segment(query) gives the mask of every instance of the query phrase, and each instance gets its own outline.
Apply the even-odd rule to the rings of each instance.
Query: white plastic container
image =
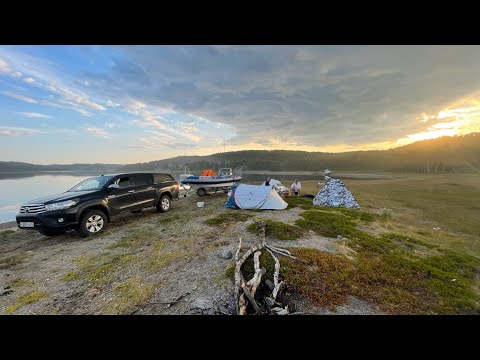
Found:
[[[198,208],[202,208],[204,206],[204,202],[197,202],[197,204]]]

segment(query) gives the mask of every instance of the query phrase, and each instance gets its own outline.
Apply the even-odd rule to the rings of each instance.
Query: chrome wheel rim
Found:
[[[161,203],[162,209],[167,210],[169,209],[170,204],[170,200],[166,197],[163,199],[162,199]]]
[[[95,233],[100,231],[103,227],[104,225],[104,221],[102,217],[98,215],[92,215],[87,219],[86,226],[87,230],[91,233]]]

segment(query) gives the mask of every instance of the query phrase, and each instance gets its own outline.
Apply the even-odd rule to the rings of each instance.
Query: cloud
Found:
[[[172,139],[172,140],[176,138],[172,136],[167,134],[156,131],[148,131],[148,133],[155,135],[155,137],[163,138],[168,139]]]
[[[105,122],[105,123],[104,127],[107,128],[113,128],[117,126],[113,123],[111,122],[110,122]]]
[[[28,78],[24,78],[23,81],[29,84],[40,84],[36,82],[35,79],[34,79],[31,77],[26,77]]]
[[[108,100],[106,104],[108,105],[106,106],[113,107],[117,107],[121,105],[117,103],[112,102],[114,101]]]
[[[68,136],[78,136],[82,134],[77,130],[76,129],[64,128],[54,128],[56,129],[51,129],[50,128],[49,133],[53,133],[60,134]]]
[[[138,125],[142,127],[154,127],[158,129],[162,130],[166,129],[166,126],[156,119],[161,117],[154,118],[156,117],[150,116],[148,116],[141,120],[134,120],[133,123]]]
[[[90,111],[94,110],[99,111],[104,111],[107,109],[97,102],[90,96],[77,89],[70,85],[67,85],[64,79],[68,78],[70,74],[62,73],[61,68],[58,64],[44,58],[35,57],[24,52],[20,51],[12,51],[5,48],[0,48],[0,54],[7,60],[1,60],[0,67],[1,71],[5,71],[15,77],[26,76],[22,79],[25,83],[57,96],[55,100],[44,104],[50,106],[54,103],[70,110],[76,111],[85,116],[91,116]],[[18,99],[33,103],[32,99],[23,95],[19,95]],[[13,95],[7,95],[14,97]]]
[[[480,50],[474,47],[364,46],[239,46],[221,47],[199,46],[134,46],[136,47],[114,47],[128,58],[131,63],[138,65],[150,79],[141,85],[115,68],[107,76],[111,85],[105,88],[119,87],[149,108],[156,106],[169,107],[178,112],[194,114],[215,123],[233,127],[239,139],[261,140],[267,137],[275,137],[282,141],[315,146],[324,146],[342,143],[359,144],[384,140],[394,135],[399,136],[421,131],[422,126],[416,119],[421,114],[439,110],[453,99],[464,96],[477,88],[471,74],[480,75]]]
[[[190,132],[181,131],[171,128],[170,128],[166,130],[181,137],[183,137],[193,142],[197,143],[201,141],[202,139],[200,136],[189,133]]]
[[[0,136],[21,136],[34,135],[41,134],[42,132],[38,130],[29,128],[11,127],[6,127],[0,126]]]
[[[51,116],[39,113],[29,112],[16,112],[19,114],[27,117],[36,118],[51,118]]]
[[[11,70],[6,61],[5,61],[0,58],[0,73],[10,73],[11,71]]]
[[[40,104],[53,107],[58,108],[76,111],[85,116],[91,116],[92,114],[84,109],[76,107],[71,107],[64,105],[51,101],[46,100],[42,100],[40,103]]]
[[[83,129],[89,134],[94,136],[103,138],[108,139],[112,139],[112,135],[105,130],[101,128],[95,127],[88,127]]]
[[[13,93],[8,91],[0,91],[1,94],[17,99],[23,101],[30,103],[38,103],[38,101],[30,97],[20,94]]]

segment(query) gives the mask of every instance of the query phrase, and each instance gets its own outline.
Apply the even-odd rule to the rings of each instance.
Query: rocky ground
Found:
[[[196,195],[175,201],[170,212],[161,215],[153,209],[145,210],[139,214],[125,214],[114,218],[105,232],[92,238],[82,239],[73,231],[57,237],[45,237],[34,231],[18,230],[15,224],[5,225],[0,230],[0,313],[17,314],[233,314],[235,310],[233,299],[233,281],[225,272],[234,261],[221,256],[230,251],[234,253],[241,235],[245,247],[250,247],[256,240],[256,236],[246,231],[246,227],[255,220],[274,220],[292,224],[299,216],[301,209],[296,208],[279,211],[248,212],[254,216],[243,222],[233,222],[214,226],[205,224],[205,220],[215,217],[222,213],[236,211],[222,207],[227,199],[225,194],[205,196],[205,208],[197,208],[196,203],[199,199]],[[297,294],[285,294],[293,299],[296,314],[375,314],[380,312],[362,300],[353,298],[349,304],[337,307],[336,311],[316,307],[308,300]],[[312,234],[295,241],[274,241],[275,245],[285,247],[307,247],[335,253],[339,251],[338,239],[325,238]],[[167,304],[179,298],[178,302]]]

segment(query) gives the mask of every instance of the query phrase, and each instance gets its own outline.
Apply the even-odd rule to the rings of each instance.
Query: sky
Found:
[[[278,149],[335,152],[386,149],[408,144],[420,140],[480,131],[480,46],[238,46],[37,46],[0,46],[0,160],[47,164],[88,163],[134,163],[158,160],[181,155],[204,155],[226,151],[257,149],[273,150]]]

